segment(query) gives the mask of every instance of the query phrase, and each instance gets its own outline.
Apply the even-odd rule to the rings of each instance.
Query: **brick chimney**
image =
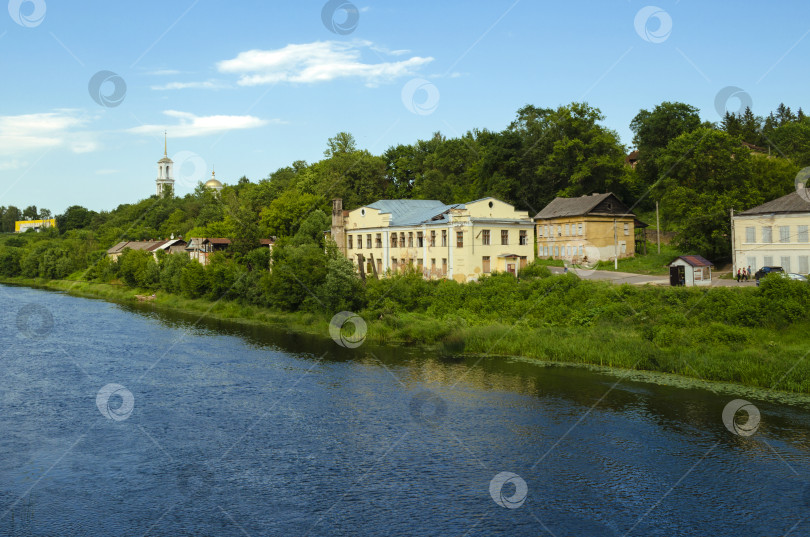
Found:
[[[332,238],[337,244],[339,250],[345,257],[346,253],[345,221],[342,200],[342,198],[336,198],[332,200],[332,223],[331,232]]]

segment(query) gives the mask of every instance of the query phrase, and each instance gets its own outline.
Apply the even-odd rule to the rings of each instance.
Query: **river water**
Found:
[[[0,536],[354,535],[551,535],[555,536],[810,535],[810,409],[748,398],[762,416],[757,428],[741,411],[728,430],[721,415],[734,396],[627,380],[584,370],[497,359],[446,360],[408,348],[341,347],[330,340],[208,320],[192,315],[153,311],[149,306],[124,306],[25,288],[0,287],[0,357]]]

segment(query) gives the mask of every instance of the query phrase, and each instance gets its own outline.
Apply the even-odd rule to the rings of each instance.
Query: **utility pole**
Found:
[[[617,220],[614,216],[614,250],[615,254],[614,265],[614,269],[618,271],[618,259],[619,253],[618,249],[617,226]]]
[[[656,215],[657,237],[657,244],[658,254],[662,253],[661,252],[660,237],[660,228],[659,209],[659,205],[657,200],[656,202]]]

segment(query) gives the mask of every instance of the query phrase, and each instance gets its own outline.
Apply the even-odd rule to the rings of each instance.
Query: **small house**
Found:
[[[713,266],[711,262],[699,255],[688,255],[679,257],[668,265],[670,270],[670,286],[711,286],[712,282],[712,274],[711,270]]]
[[[208,264],[210,255],[215,252],[227,250],[231,243],[230,239],[224,238],[191,238],[184,250],[189,254],[189,256],[204,265]]]

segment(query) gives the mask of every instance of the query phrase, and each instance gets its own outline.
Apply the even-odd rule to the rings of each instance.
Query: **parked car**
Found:
[[[792,280],[802,281],[806,282],[809,279],[805,276],[797,273],[786,273],[785,276],[786,277]]]
[[[784,273],[783,267],[769,266],[764,266],[755,272],[754,276],[757,285],[759,285],[760,279],[769,274],[774,273]]]

